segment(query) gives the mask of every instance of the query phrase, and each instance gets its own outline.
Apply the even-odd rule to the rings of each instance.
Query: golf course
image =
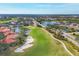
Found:
[[[21,55],[26,56],[59,56],[57,55],[61,56],[63,55],[64,56],[69,56],[68,52],[66,52],[64,48],[63,49],[62,44],[55,40],[51,38],[51,36],[45,31],[41,28],[39,27],[29,27],[31,30],[30,34],[34,39],[34,43],[32,44],[34,44],[31,48],[25,49],[25,52],[21,53],[12,53],[12,55],[23,56]]]

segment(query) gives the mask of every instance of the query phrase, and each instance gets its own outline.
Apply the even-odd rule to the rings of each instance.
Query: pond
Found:
[[[20,32],[20,29],[18,25],[15,29],[15,32],[18,33]]]
[[[43,21],[40,23],[46,27],[49,25],[52,25],[61,24],[58,22],[51,21],[53,22],[49,21]]]

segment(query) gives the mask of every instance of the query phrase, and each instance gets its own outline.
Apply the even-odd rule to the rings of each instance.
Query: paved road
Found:
[[[64,43],[60,40],[55,38],[56,37],[52,37],[54,36],[46,30],[44,28],[43,30],[47,32],[48,32],[51,37],[55,40],[61,43],[64,49],[72,56],[74,56],[67,48]]]
[[[38,22],[33,18],[32,20],[37,24],[44,28],[46,27],[44,26]]]

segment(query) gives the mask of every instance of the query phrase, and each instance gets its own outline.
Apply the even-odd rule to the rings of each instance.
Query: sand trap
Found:
[[[33,38],[30,36],[28,36],[25,42],[21,47],[17,48],[14,52],[24,52],[24,49],[26,49],[33,46],[33,42],[34,42]]]

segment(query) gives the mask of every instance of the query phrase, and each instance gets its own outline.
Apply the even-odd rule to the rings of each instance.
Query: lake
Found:
[[[52,21],[54,22],[48,21],[42,21],[41,24],[46,27],[49,25],[56,25],[61,23],[57,22]]]

